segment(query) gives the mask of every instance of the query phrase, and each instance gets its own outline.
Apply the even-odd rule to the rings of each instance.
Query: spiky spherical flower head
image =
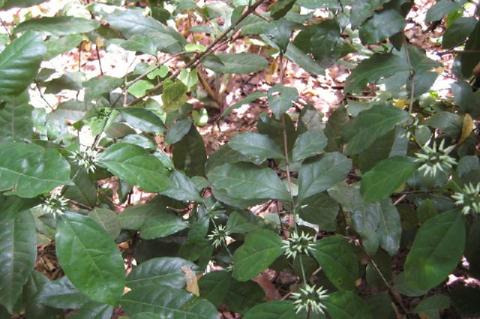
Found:
[[[437,145],[435,141],[431,147],[426,144],[422,148],[422,152],[418,153],[415,153],[416,158],[416,162],[423,164],[419,167],[419,171],[422,172],[426,176],[435,177],[438,172],[442,172],[446,173],[452,166],[456,164],[456,160],[448,154],[453,150],[455,146],[454,145],[444,148],[445,140],[442,140],[437,148]]]
[[[327,291],[321,286],[317,289],[315,285],[308,285],[308,284],[291,295],[291,296],[294,301],[293,303],[297,314],[303,310],[309,312],[325,314],[324,309],[325,311],[326,307],[323,302],[323,301],[327,299],[328,297]]]
[[[96,150],[89,148],[87,148],[84,150],[75,151],[71,152],[70,159],[79,166],[85,168],[88,173],[92,173],[94,172],[96,167],[95,164],[98,154]]]
[[[230,235],[230,231],[224,226],[220,225],[214,229],[207,237],[212,243],[212,245],[216,248],[226,244],[227,237]]]
[[[458,205],[463,206],[462,213],[466,215],[471,212],[480,213],[480,182],[475,186],[470,183],[465,185],[461,191],[453,194],[452,197],[455,201],[455,204]]]
[[[282,248],[286,257],[289,258],[295,259],[297,255],[302,254],[307,255],[315,251],[315,237],[311,235],[306,234],[302,231],[299,235],[297,231],[294,231],[287,240],[282,240]]]
[[[68,206],[68,199],[67,199],[59,194],[52,193],[49,197],[45,198],[44,202],[42,204],[43,209],[48,213],[53,215],[54,219],[55,217],[56,219],[57,215],[61,215],[67,210]]]

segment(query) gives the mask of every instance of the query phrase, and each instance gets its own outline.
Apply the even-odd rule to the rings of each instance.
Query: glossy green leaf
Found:
[[[292,87],[288,87],[281,85],[277,84],[268,90],[267,94],[269,105],[273,113],[278,120],[280,117],[292,107],[294,102],[298,99],[298,92],[296,88]]]
[[[419,303],[414,309],[416,313],[420,315],[420,317],[425,317],[431,319],[440,319],[440,311],[441,311],[450,307],[450,298],[445,295],[440,294],[438,295],[434,295],[426,298]]]
[[[122,294],[125,285],[125,281],[123,259],[113,240],[105,231],[105,230],[89,217],[73,213],[66,213],[58,220],[56,238],[56,250],[59,262],[66,275],[80,291],[94,300],[109,304],[114,305]]]
[[[149,133],[162,133],[164,130],[164,125],[162,120],[154,113],[152,111],[140,108],[122,108],[121,113],[124,121],[125,121],[131,126],[136,129]]]
[[[43,57],[46,52],[46,49],[40,35],[32,32],[27,32],[15,40],[4,49],[0,54],[0,95],[14,95],[19,93],[26,89],[33,80],[36,75]]]
[[[358,154],[366,149],[375,142],[375,140],[385,135],[394,129],[396,125],[399,125],[406,122],[409,117],[408,113],[392,106],[386,105],[377,105],[367,110],[360,112],[351,125],[351,129],[354,134],[349,140],[347,146],[347,153],[351,155]]]
[[[71,34],[73,35],[63,36],[59,38],[53,37],[50,38],[45,41],[45,45],[47,50],[45,56],[45,60],[49,60],[61,54],[71,50],[75,48],[79,45],[83,38],[82,34]]]
[[[15,141],[19,141],[30,140],[33,132],[32,113],[33,109],[30,105],[26,104],[15,105],[12,103],[8,103],[2,108],[0,108],[0,143]]]
[[[61,310],[52,308],[40,302],[39,298],[40,294],[44,287],[50,283],[50,280],[46,276],[41,273],[37,271],[33,271],[27,283],[25,284],[23,292],[23,301],[25,305],[25,314],[24,314],[27,319],[52,319],[61,314]],[[2,318],[1,314],[0,318]]]
[[[188,227],[188,223],[184,221],[181,217],[173,213],[164,210],[162,211],[156,211],[152,213],[147,216],[144,223],[140,229],[140,236],[145,239],[152,239],[164,237],[168,236]]]
[[[454,21],[447,29],[444,34],[442,38],[442,47],[446,49],[451,49],[462,44],[473,31],[477,22],[476,18],[470,17],[460,17]]]
[[[271,302],[264,303],[257,305],[252,308],[245,314],[244,319],[290,319],[301,318],[301,316],[297,315],[294,306],[292,302],[286,301],[269,301]]]
[[[207,175],[210,182],[215,189],[222,190],[232,197],[248,200],[258,200],[259,202],[270,199],[275,199],[287,201],[290,200],[290,196],[285,186],[273,170],[269,168],[259,168],[251,164],[246,163],[228,164],[229,163],[216,167],[210,170]]]
[[[244,98],[228,107],[223,111],[222,116],[223,117],[225,117],[229,115],[233,110],[238,108],[244,105],[250,104],[255,101],[256,101],[261,98],[266,96],[266,92],[257,91],[250,94]]]
[[[281,241],[280,236],[269,230],[258,230],[247,234],[243,245],[235,251],[233,258],[233,277],[240,281],[246,281],[251,279],[266,269],[282,254]]]
[[[189,261],[175,257],[163,257],[159,258],[154,258],[144,262],[134,268],[132,272],[128,275],[126,285],[132,289],[139,289],[139,290],[150,287],[154,288],[161,286],[165,286],[177,289],[181,289],[184,288],[186,280],[185,273],[182,269],[184,267],[193,270],[197,269],[196,265]]]
[[[340,58],[353,51],[353,47],[347,41],[342,38],[340,26],[336,20],[325,20],[320,23],[307,27],[297,35],[294,42],[295,46],[306,53],[311,53],[320,64],[322,67],[327,67],[333,64]]]
[[[151,17],[142,15],[142,12],[135,10],[125,10],[123,11],[117,10],[112,13],[105,16],[106,21],[109,23],[110,27],[121,32],[125,37],[130,38],[136,35],[147,35],[154,40],[161,50],[170,53],[176,53],[182,51],[186,40],[178,32],[171,28],[166,26],[160,22]]]
[[[478,64],[480,62],[480,58],[478,54],[476,54],[479,49],[480,51],[480,22],[477,22],[476,26],[472,32],[469,36],[469,38],[466,43],[464,49],[464,53],[459,54],[459,58],[461,63],[461,71],[464,77],[469,78],[473,73],[474,69]]]
[[[118,143],[111,146],[98,156],[98,164],[104,167],[113,174],[133,185],[137,185],[148,192],[160,192],[168,188],[169,184],[168,169],[163,165],[161,161],[141,147],[135,145],[122,143]]]
[[[43,2],[45,2],[45,0],[3,0],[5,1],[1,2],[0,3],[3,3],[3,6],[0,6],[4,9],[8,9],[17,7],[18,8],[23,8],[32,6],[40,4]]]
[[[327,138],[323,132],[323,131],[310,130],[305,132],[298,136],[295,142],[292,153],[292,157],[293,161],[302,161],[310,157],[318,155],[322,153],[327,144]]]
[[[356,282],[360,276],[359,271],[359,267],[356,253],[353,246],[346,241],[341,235],[335,235],[324,238],[317,242],[315,248],[313,255],[318,262],[327,277],[335,286],[338,290],[354,290],[356,286]]]
[[[388,0],[354,0],[352,5],[355,6],[355,10],[352,10],[350,20],[352,24],[355,28],[360,25],[366,20],[374,14],[376,9],[380,8],[384,3],[388,2]]]
[[[320,193],[320,194],[310,197],[307,199],[303,200],[301,205],[299,209],[299,214],[302,219],[310,223],[315,224],[319,226],[320,230],[329,231],[335,231],[337,223],[337,215],[339,211],[339,206],[336,201],[324,193]]]
[[[91,303],[86,304],[80,308],[78,312],[71,316],[71,319],[111,319],[113,314],[114,308],[110,305],[93,302],[89,302]]]
[[[425,20],[428,23],[435,21],[439,21],[440,20],[451,12],[460,8],[461,4],[459,2],[461,1],[442,0],[438,0],[433,6],[429,8],[426,15]]]
[[[236,54],[230,53],[219,53],[219,54],[207,56],[203,61],[204,66],[209,69],[215,72],[220,73],[226,73],[243,74],[254,73],[262,70],[266,68],[268,64],[267,60],[261,56],[255,54],[247,53],[240,53]]]
[[[59,16],[55,17],[46,17],[31,19],[21,23],[14,30],[15,33],[21,33],[29,31],[44,32],[56,36],[67,35],[81,33],[86,33],[97,29],[100,25],[97,21],[93,20],[69,16]]]
[[[2,266],[0,269],[0,303],[10,312],[12,312],[17,301],[22,293],[23,286],[28,280],[34,268],[36,256],[36,233],[34,220],[29,210],[24,210],[13,214],[6,214],[3,210],[0,216],[0,262]]]
[[[359,33],[362,43],[369,44],[380,42],[393,35],[403,30],[405,23],[404,18],[397,10],[393,9],[388,9],[379,13],[375,13],[371,19],[367,20],[362,26]]]
[[[112,239],[116,239],[119,234],[121,230],[121,225],[117,213],[109,209],[97,207],[89,213],[89,217],[90,217],[101,226],[112,238]]]
[[[183,290],[175,289],[167,286],[153,287],[132,290],[122,298],[121,303],[122,307],[126,313],[130,316],[143,313],[149,313],[152,315],[147,318],[154,318],[159,319],[163,318],[182,319],[218,319],[218,314],[216,308],[210,303],[203,299],[197,298]]]
[[[201,202],[202,198],[199,194],[198,190],[196,189],[195,185],[191,179],[182,173],[178,171],[174,171],[170,176],[170,187],[166,190],[160,193],[161,194],[174,199],[181,201],[194,201]]]
[[[415,172],[417,165],[413,159],[406,157],[395,156],[381,161],[374,166],[373,168],[363,175],[361,183],[361,190],[364,200],[368,202],[374,202],[388,197],[404,183],[405,183],[410,176]]]
[[[427,220],[420,228],[415,237],[414,242],[405,262],[404,270],[405,272],[405,278],[410,286],[426,291],[440,284],[455,268],[459,262],[464,250],[466,234],[464,218],[459,211],[449,211],[440,214]]]
[[[280,146],[278,145],[266,135],[261,134],[253,132],[248,132],[235,135],[228,144],[230,148],[236,151],[250,159],[253,162],[258,165],[262,163],[268,159],[284,159],[284,154]]]
[[[70,167],[67,161],[54,149],[45,149],[42,147],[34,144],[12,143],[0,144],[0,191],[9,191],[9,193],[22,197],[31,198],[49,191],[58,186],[70,183]]]
[[[76,288],[73,285],[66,275],[58,280],[49,281],[43,285],[39,292],[37,297],[40,303],[52,307],[62,309],[78,309],[92,301],[83,294]]]
[[[327,308],[328,313],[332,319],[369,319],[373,318],[371,314],[367,304],[358,295],[353,292],[349,291],[339,291],[330,295],[328,299],[324,301]]]
[[[207,157],[204,143],[202,137],[194,126],[192,126],[187,134],[178,142],[173,145],[173,161],[177,169],[184,171],[187,176],[205,176],[205,164]]]
[[[270,15],[276,20],[277,20],[285,16],[288,12],[293,6],[295,4],[296,0],[279,0],[270,7]]]
[[[169,144],[174,144],[180,141],[187,134],[188,134],[192,126],[192,120],[190,119],[183,119],[177,121],[169,128],[166,136],[165,137],[165,141]]]
[[[344,179],[352,168],[352,160],[339,153],[335,152],[326,154],[319,160],[303,164],[300,169],[298,178],[299,186],[299,199],[302,200],[322,192],[328,189]]]

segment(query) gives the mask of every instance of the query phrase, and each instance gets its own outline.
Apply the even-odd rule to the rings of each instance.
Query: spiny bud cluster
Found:
[[[88,173],[92,173],[94,172],[96,167],[95,164],[96,159],[98,155],[98,153],[94,150],[90,148],[86,148],[88,149],[77,151],[71,152],[70,158],[74,162],[80,167],[84,167]]]
[[[327,291],[322,287],[316,288],[315,284],[313,286],[307,284],[302,288],[300,288],[298,292],[292,293],[292,298],[294,301],[293,303],[295,306],[296,313],[303,311],[301,310],[310,311],[314,313],[319,313],[323,314],[326,307],[323,302],[328,296]]]
[[[315,240],[314,236],[307,234],[303,232],[299,235],[297,231],[294,231],[287,240],[282,240],[282,248],[286,257],[295,259],[297,255],[303,254],[308,255],[315,251]]]
[[[437,145],[435,141],[432,147],[425,145],[422,148],[422,152],[418,153],[415,153],[416,158],[416,162],[423,164],[418,169],[426,176],[430,175],[431,177],[435,177],[438,172],[442,172],[446,173],[452,166],[456,164],[456,160],[448,154],[453,150],[455,146],[453,145],[445,148],[444,144],[445,140],[442,140],[437,148]]]
[[[466,184],[462,190],[452,195],[452,199],[456,200],[454,204],[463,206],[462,211],[463,214],[468,214],[471,212],[480,213],[480,182],[475,186],[472,183]]]
[[[228,236],[230,235],[230,231],[224,226],[223,225],[219,225],[207,236],[208,240],[210,240],[215,248],[217,248],[223,245],[226,245],[226,241]]]
[[[49,197],[46,198],[42,204],[43,209],[48,213],[53,215],[55,218],[57,215],[61,215],[67,210],[68,206],[68,199],[67,199],[59,194],[52,193]]]

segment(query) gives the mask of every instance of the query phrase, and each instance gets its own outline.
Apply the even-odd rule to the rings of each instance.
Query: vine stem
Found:
[[[287,178],[288,188],[292,210],[293,223],[295,232],[297,232],[296,209],[296,204],[293,195],[292,188],[292,184],[290,170],[289,158],[288,147],[288,137],[286,127],[285,115],[282,115],[281,119],[282,123],[283,131],[282,129],[283,137],[283,147],[285,158],[285,166]],[[279,59],[279,82],[282,83],[284,75],[284,58],[283,54],[280,54]],[[303,259],[301,255],[298,255],[301,272],[303,284],[307,286],[307,279],[304,265],[303,264]]]
[[[384,283],[388,290],[390,295],[394,300],[396,304],[400,307],[400,309],[403,314],[408,316],[409,311],[403,303],[402,299],[392,286],[390,284],[376,263],[373,259],[369,257],[369,262],[377,273],[381,279]]]
[[[267,0],[257,0],[255,3],[248,7],[246,11],[242,15],[239,19],[223,32],[221,33],[219,37],[214,40],[203,52],[199,53],[189,62],[185,65],[184,69],[195,67],[209,54],[214,51],[215,47],[227,37],[229,33],[237,28],[239,24],[257,9],[260,5]],[[130,102],[129,105],[131,105],[140,102],[144,98],[148,96],[153,92],[163,87],[164,80],[152,88],[148,90],[145,96],[137,98]],[[181,71],[181,69],[178,69],[170,75],[166,80],[173,80],[177,78]]]

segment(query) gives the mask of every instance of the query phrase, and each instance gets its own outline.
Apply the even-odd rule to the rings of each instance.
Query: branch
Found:
[[[247,8],[247,9],[237,21],[228,28],[216,39],[207,47],[205,51],[197,54],[190,62],[185,65],[185,69],[196,67],[207,55],[214,51],[215,46],[226,38],[230,32],[236,29],[240,23],[256,10],[260,5],[267,0],[257,0],[254,4]],[[131,105],[140,102],[144,98],[149,95],[153,92],[163,87],[164,80],[149,90],[147,92],[145,96],[137,98],[130,102],[129,105]],[[165,80],[173,80],[177,78],[181,71],[182,70],[178,69]]]

